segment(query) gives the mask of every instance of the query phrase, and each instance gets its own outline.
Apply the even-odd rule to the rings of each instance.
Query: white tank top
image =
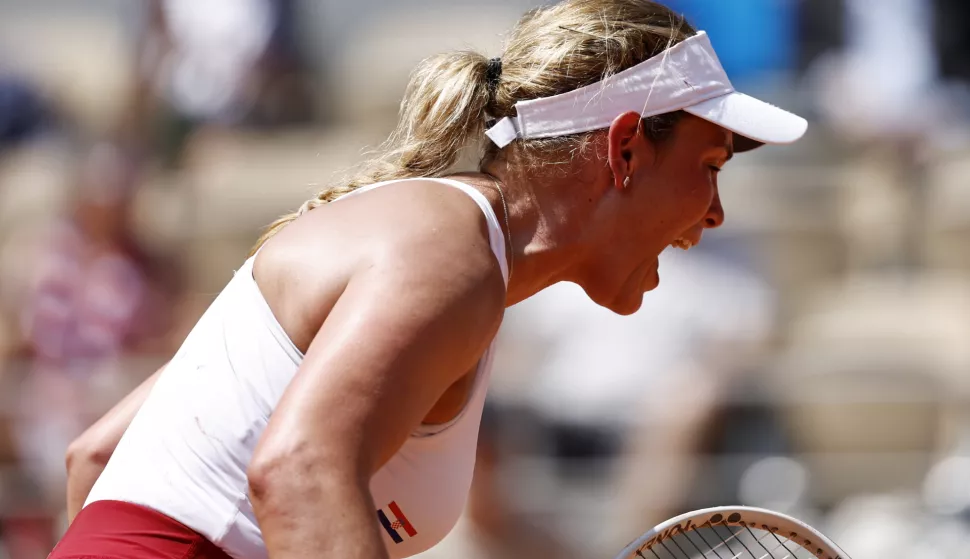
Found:
[[[268,555],[249,499],[246,472],[256,445],[274,409],[304,357],[278,323],[252,276],[253,257],[246,261],[201,318],[163,373],[121,440],[104,471],[90,493],[86,504],[101,500],[120,500],[145,506],[170,516],[205,536],[236,559],[265,559]],[[369,487],[377,508],[374,517],[392,559],[408,557],[434,546],[451,530],[462,512],[471,482],[479,428],[494,350],[490,347],[479,362],[470,398],[458,416],[446,425],[420,427],[373,477]],[[478,203],[487,219],[490,245],[508,282],[504,236],[498,220],[486,198],[474,188],[453,180],[433,179],[464,191]],[[388,183],[378,183],[349,194],[355,196]]]

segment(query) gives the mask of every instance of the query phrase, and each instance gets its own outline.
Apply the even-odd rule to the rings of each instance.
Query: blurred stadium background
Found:
[[[664,254],[661,285],[635,317],[625,319],[596,308],[573,286],[558,286],[507,312],[469,511],[451,536],[425,558],[608,557],[650,525],[687,509],[720,504],[760,505],[795,514],[829,532],[855,559],[966,557],[970,534],[970,4],[958,0],[667,0],[710,34],[737,86],[811,117],[809,137],[792,149],[767,148],[734,160],[720,180],[728,224],[689,253]],[[68,442],[168,357],[240,263],[261,227],[351,166],[390,131],[408,73],[422,57],[467,46],[496,57],[504,33],[534,0],[0,0],[0,559],[42,559],[63,530],[64,452]]]

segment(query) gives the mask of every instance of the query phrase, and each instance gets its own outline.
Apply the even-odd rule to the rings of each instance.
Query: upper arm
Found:
[[[494,336],[504,310],[504,285],[493,256],[490,261],[447,249],[387,259],[354,276],[312,341],[302,363],[277,406],[257,448],[250,472],[272,470],[281,463],[370,476],[397,451],[448,387],[474,366]]]

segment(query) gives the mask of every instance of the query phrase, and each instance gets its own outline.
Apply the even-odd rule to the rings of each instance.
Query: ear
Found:
[[[618,116],[612,123],[607,133],[608,149],[608,163],[612,172],[615,188],[623,189],[626,178],[632,175],[638,162],[634,158],[635,148],[641,147],[646,141],[641,129],[641,117],[637,112],[629,111]]]

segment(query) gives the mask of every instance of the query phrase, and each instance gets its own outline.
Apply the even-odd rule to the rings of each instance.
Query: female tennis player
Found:
[[[657,256],[670,245],[688,249],[724,220],[717,189],[717,175],[734,153],[765,143],[792,143],[805,132],[805,120],[734,91],[707,38],[665,7],[647,0],[570,0],[528,13],[513,30],[499,60],[464,51],[430,58],[415,71],[402,106],[401,122],[381,153],[354,179],[328,189],[272,225],[166,366],[80,437],[68,451],[70,527],[51,558],[194,559],[403,558],[430,548],[449,532],[462,511],[471,480],[478,428],[489,377],[492,341],[506,308],[561,280],[578,283],[595,302],[623,315],[637,311],[645,292],[659,285]],[[462,149],[488,136],[479,173],[444,176]]]

